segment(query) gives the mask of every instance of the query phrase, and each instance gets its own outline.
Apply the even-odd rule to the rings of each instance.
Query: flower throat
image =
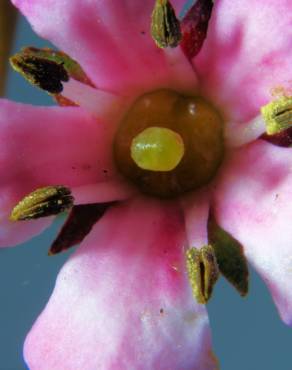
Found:
[[[223,134],[223,122],[218,112],[204,98],[197,96],[185,96],[171,90],[164,89],[148,93],[138,98],[131,107],[124,117],[116,134],[114,144],[114,155],[117,166],[121,173],[138,187],[144,193],[162,198],[172,198],[185,192],[199,188],[208,183],[214,176],[222,161],[224,151]]]

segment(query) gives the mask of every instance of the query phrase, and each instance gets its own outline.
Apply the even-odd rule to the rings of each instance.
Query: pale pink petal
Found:
[[[292,149],[276,147],[264,141],[258,141],[234,152],[230,157],[222,170],[215,192],[214,210],[216,219],[219,224],[241,242],[244,248],[245,255],[262,277],[270,289],[281,316],[286,323],[292,325],[292,229],[291,225],[292,215]]]
[[[210,198],[208,190],[192,192],[192,194],[183,196],[181,202],[183,208],[185,221],[186,231],[188,243],[188,247],[195,247],[200,248],[203,246],[208,244],[208,239],[207,226],[209,215],[210,202]]]
[[[158,48],[150,36],[150,29],[151,15],[154,5],[154,0],[135,1],[131,0],[109,0],[105,1],[81,0],[12,0],[28,19],[38,34],[54,43],[58,48],[64,51],[79,62],[94,83],[100,88],[105,90],[127,94],[135,89],[136,93],[143,91],[166,87],[193,89],[195,82],[195,74],[179,47],[170,53]],[[173,1],[175,7],[180,10],[184,1],[180,0]]]
[[[127,370],[131,369],[148,370],[212,370],[216,368],[215,361],[211,354],[210,334],[205,306],[196,304],[193,298],[185,271],[184,256],[185,235],[182,215],[174,205],[166,202],[163,207],[158,201],[141,198],[120,206],[111,208],[97,224],[81,246],[65,265],[59,275],[52,297],[26,339],[24,353],[26,362],[31,370]]]
[[[292,63],[292,4],[291,0],[251,0],[247,2],[240,0],[216,0],[214,4],[213,13],[209,24],[208,35],[205,43],[200,53],[194,62],[205,92],[226,114],[229,119],[236,120],[243,122],[252,118],[257,115],[261,106],[269,102],[272,98],[271,93],[273,89],[281,87],[291,89]]]
[[[115,175],[112,160],[112,125],[101,122],[94,119],[79,108],[41,107],[37,107],[0,100],[0,170],[1,174],[0,185],[0,222],[7,222],[9,214],[14,206],[28,193],[40,187],[59,184],[71,187],[98,182],[110,181]],[[33,229],[37,233],[48,223],[44,221],[37,221],[31,225],[27,223],[11,225],[7,230],[1,229],[0,245],[7,246],[28,239],[34,234]]]

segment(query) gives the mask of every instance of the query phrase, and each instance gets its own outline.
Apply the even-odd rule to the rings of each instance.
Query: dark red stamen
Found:
[[[186,56],[191,60],[201,50],[202,46],[207,34],[208,24],[212,12],[213,4],[213,0],[197,0],[196,2],[190,9],[182,20],[181,22],[182,40],[180,45]]]

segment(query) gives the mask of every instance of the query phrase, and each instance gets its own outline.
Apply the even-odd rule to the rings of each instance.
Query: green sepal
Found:
[[[247,260],[244,255],[242,245],[227,232],[217,225],[214,219],[210,218],[208,224],[208,231],[209,243],[213,245],[219,269],[223,276],[237,289],[241,296],[247,295],[248,291],[248,280],[249,276]]]

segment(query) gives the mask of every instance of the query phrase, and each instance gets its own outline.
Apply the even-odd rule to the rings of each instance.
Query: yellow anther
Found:
[[[69,189],[65,187],[60,185],[54,186],[49,186],[37,189],[24,197],[13,209],[10,216],[10,221],[18,221],[34,219],[58,214],[72,207],[74,200]]]
[[[211,245],[204,245],[201,249],[191,248],[186,251],[186,265],[189,279],[192,289],[193,295],[196,299],[198,303],[205,304],[207,303],[211,296],[213,288],[219,276],[219,271],[214,250]]]
[[[151,26],[151,34],[157,46],[161,48],[172,47],[177,47],[182,37],[180,26],[180,22],[176,16],[174,9],[171,4],[169,0],[156,0],[154,8],[152,15]]]
[[[139,133],[132,141],[131,146],[131,157],[137,165],[139,167],[146,170],[157,171],[171,171],[179,164],[184,154],[184,142],[179,134],[170,129],[161,127],[148,127],[148,128]]]
[[[292,96],[282,96],[282,97],[266,105],[261,108],[261,112],[266,125],[266,130],[267,134],[272,135],[280,132],[292,126]]]

